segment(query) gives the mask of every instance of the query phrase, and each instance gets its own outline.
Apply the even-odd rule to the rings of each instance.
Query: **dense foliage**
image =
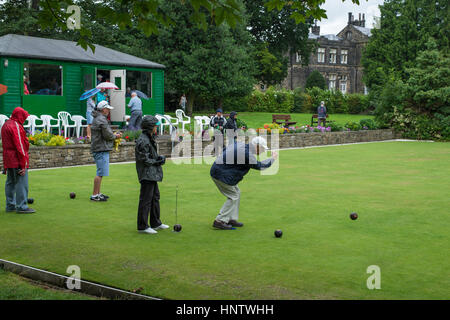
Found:
[[[406,0],[386,0],[380,8],[381,16],[379,29],[374,30],[364,53],[363,60],[365,75],[365,82],[371,91],[371,96],[376,108],[377,118],[387,126],[393,126],[402,132],[405,137],[423,139],[450,139],[448,126],[450,122],[450,67],[449,44],[450,34],[448,8],[448,1]]]
[[[225,100],[224,107],[228,110],[263,112],[296,113],[316,113],[320,102],[324,100],[328,113],[342,113],[361,114],[361,113],[372,114],[373,108],[367,95],[359,94],[344,94],[336,90],[325,90],[314,87],[310,89],[304,89],[298,88],[294,90],[280,89],[274,87],[270,87],[264,92],[255,89],[248,97],[232,100]]]

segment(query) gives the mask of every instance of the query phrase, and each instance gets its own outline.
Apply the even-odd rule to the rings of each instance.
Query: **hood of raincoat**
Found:
[[[10,119],[16,121],[21,124],[23,125],[26,119],[28,118],[29,114],[27,111],[20,107],[16,107],[13,111]]]

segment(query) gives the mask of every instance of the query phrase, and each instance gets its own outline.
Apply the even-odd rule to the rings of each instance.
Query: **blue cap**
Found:
[[[222,108],[221,110],[220,108],[216,110],[216,113],[220,113],[218,112],[223,113]]]

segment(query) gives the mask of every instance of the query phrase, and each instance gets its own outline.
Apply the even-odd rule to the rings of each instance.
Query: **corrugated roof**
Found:
[[[95,44],[95,55],[90,48],[86,50],[76,45],[76,42],[35,37],[11,34],[4,36],[0,37],[0,56],[5,56],[29,58],[51,60],[66,61],[83,62],[87,63],[149,68],[163,69],[166,66],[140,58]]]

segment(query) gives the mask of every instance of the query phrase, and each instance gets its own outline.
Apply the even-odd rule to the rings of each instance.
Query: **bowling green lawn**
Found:
[[[375,143],[280,151],[279,171],[274,175],[263,175],[253,169],[240,184],[241,194],[240,220],[245,224],[243,228],[227,231],[212,229],[212,222],[225,199],[218,191],[209,176],[210,165],[177,165],[170,161],[164,166],[164,181],[160,184],[162,221],[172,226],[175,222],[175,189],[179,186],[178,221],[184,227],[180,233],[164,230],[155,235],[138,234],[136,230],[136,219],[139,190],[134,164],[111,164],[110,177],[104,178],[102,191],[111,197],[107,203],[94,203],[89,201],[95,166],[30,171],[30,196],[35,199],[36,214],[22,215],[0,211],[0,258],[63,274],[69,265],[79,265],[83,279],[131,290],[142,287],[144,294],[169,299],[450,299],[450,257],[449,253],[450,207],[450,143],[384,142]],[[368,267],[373,265],[380,267],[381,289],[367,289]],[[274,229],[283,229],[283,238],[274,238]],[[354,221],[348,217],[354,210],[360,217]],[[76,200],[69,199],[69,192],[77,192]],[[4,196],[2,191],[0,202],[4,208]],[[2,174],[0,183],[4,184],[5,178]]]

